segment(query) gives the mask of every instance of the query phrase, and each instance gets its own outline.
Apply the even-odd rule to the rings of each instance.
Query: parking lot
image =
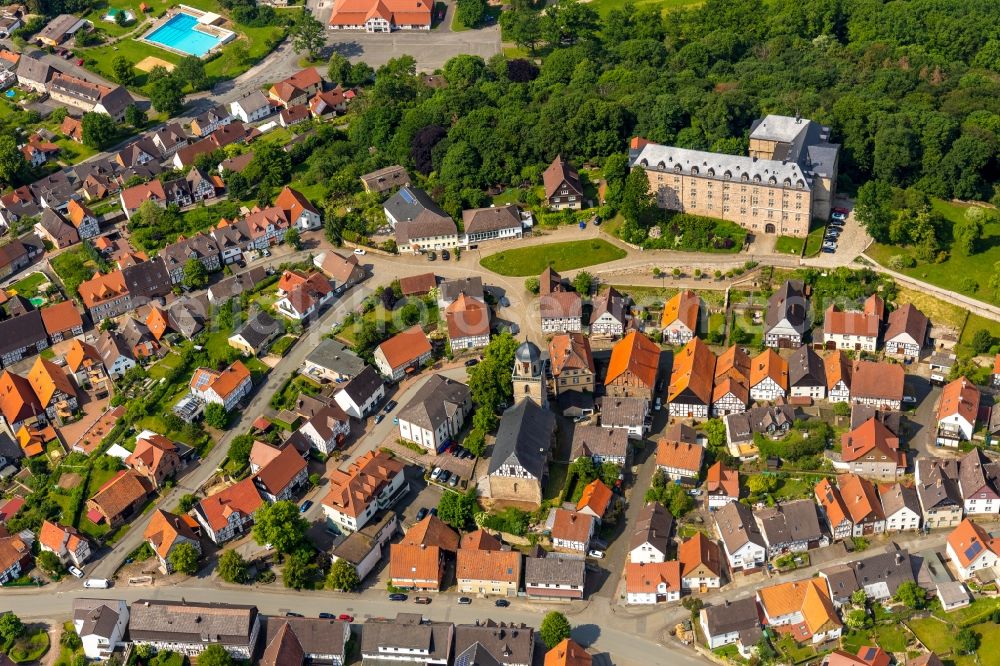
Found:
[[[406,55],[414,56],[417,72],[432,72],[443,67],[450,58],[463,54],[477,55],[486,60],[500,52],[500,34],[497,25],[481,29],[458,32],[443,31],[437,28],[429,32],[420,31],[410,32],[402,31],[385,34],[328,31],[328,44],[332,46],[332,50],[346,57],[352,62],[364,62],[375,68],[385,64],[391,59]]]

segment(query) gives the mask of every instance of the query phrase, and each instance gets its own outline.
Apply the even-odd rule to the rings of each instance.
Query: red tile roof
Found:
[[[654,387],[659,366],[660,349],[654,342],[640,332],[632,331],[613,347],[605,382],[609,385],[628,371],[652,391]]]
[[[201,512],[209,526],[213,531],[221,530],[226,526],[229,516],[236,512],[246,516],[250,516],[265,503],[257,489],[252,478],[246,478],[220,492],[205,498],[198,504]]]
[[[384,342],[378,346],[390,367],[394,369],[404,366],[423,355],[431,352],[431,346],[427,337],[419,325],[415,325]]]

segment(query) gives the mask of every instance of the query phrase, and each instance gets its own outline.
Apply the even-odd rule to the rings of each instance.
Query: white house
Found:
[[[235,101],[231,102],[230,107],[231,114],[245,123],[250,123],[258,121],[270,115],[274,108],[261,90],[256,90]]]
[[[750,508],[739,502],[731,502],[715,511],[714,516],[717,532],[721,539],[731,570],[753,570],[763,565],[767,559],[767,550],[766,543],[754,519]]]
[[[89,660],[106,660],[121,642],[129,622],[129,610],[124,600],[97,599],[78,598],[73,600],[73,622],[74,628],[82,643],[84,654]]]
[[[833,605],[825,579],[817,577],[811,579],[794,581],[770,586],[757,591],[757,597],[764,616],[765,624],[771,627],[792,626],[795,630],[794,637],[801,642],[809,641],[815,645],[839,638],[842,631],[842,626]]]
[[[214,403],[222,405],[227,412],[235,408],[238,403],[252,391],[252,377],[250,372],[242,362],[237,360],[224,370],[218,371],[207,368],[198,368],[194,373],[190,383],[191,393],[206,403]]]
[[[671,534],[673,522],[673,517],[659,502],[653,502],[645,505],[641,510],[636,521],[635,530],[629,543],[629,562],[638,563],[656,563],[665,561],[671,541]]]
[[[553,545],[555,549],[582,554],[586,553],[593,537],[597,521],[594,516],[585,513],[558,508],[551,511],[546,524],[550,532]]]
[[[354,532],[364,527],[380,509],[388,509],[408,490],[403,463],[382,452],[372,450],[351,464],[346,471],[335,469],[327,474],[330,490],[322,501],[323,512],[328,521],[347,531]]]
[[[975,428],[980,402],[980,390],[963,376],[947,384],[942,391],[938,406],[937,415],[938,424],[936,441],[938,445],[957,447],[961,441],[971,441]]]
[[[341,409],[349,415],[355,418],[362,419],[372,412],[375,408],[385,397],[385,386],[381,377],[371,366],[366,366],[361,372],[342,386],[334,395],[334,400]]]
[[[432,375],[406,405],[400,411],[397,418],[400,438],[417,444],[435,453],[448,441],[456,437],[461,430],[472,407],[470,392],[466,385],[439,375]]]
[[[79,568],[90,558],[91,554],[90,544],[86,537],[78,532],[75,528],[61,525],[45,519],[38,534],[40,550],[54,553],[64,565],[71,564]]]
[[[707,607],[700,611],[700,624],[708,647],[713,650],[735,643],[741,655],[749,659],[762,635],[756,598],[752,596],[734,601],[726,600],[720,604]]]
[[[626,582],[626,602],[630,605],[646,605],[680,600],[681,590],[681,564],[676,561],[666,561],[658,563],[627,563],[625,572]]]
[[[754,401],[769,402],[786,397],[788,389],[788,363],[772,349],[768,348],[751,360],[750,377],[750,396]]]
[[[885,519],[885,532],[917,531],[920,527],[922,518],[918,495],[915,487],[897,483],[880,491],[879,493]]]
[[[310,442],[311,446],[324,455],[328,455],[336,449],[339,443],[348,437],[351,431],[350,420],[344,410],[334,403],[317,411],[299,428],[299,432]]]
[[[1000,561],[994,541],[987,531],[967,517],[950,534],[947,541],[946,552],[956,569],[960,579],[964,581],[974,576],[976,572],[995,568]]]

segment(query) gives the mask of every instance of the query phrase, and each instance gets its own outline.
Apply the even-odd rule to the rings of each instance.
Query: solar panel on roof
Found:
[[[977,556],[981,552],[982,548],[982,544],[978,541],[974,541],[965,551],[965,555],[966,559],[971,560]]]
[[[407,189],[402,189],[399,193],[401,197],[405,201],[410,204],[415,204],[416,201],[412,194]]]
[[[865,652],[865,657],[862,657],[867,660],[873,659],[877,651],[875,647],[868,647]]]

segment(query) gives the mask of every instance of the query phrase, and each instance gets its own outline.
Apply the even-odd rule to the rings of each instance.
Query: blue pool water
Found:
[[[200,57],[219,44],[221,40],[217,38],[194,29],[197,24],[197,19],[191,15],[180,13],[172,17],[164,24],[146,37],[147,41],[162,44],[175,50]]]

